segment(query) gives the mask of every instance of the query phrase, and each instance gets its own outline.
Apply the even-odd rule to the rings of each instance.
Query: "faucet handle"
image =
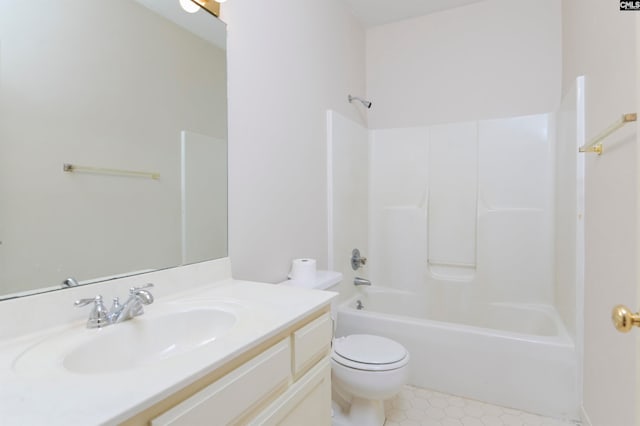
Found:
[[[101,295],[98,295],[94,298],[89,298],[76,300],[74,304],[76,307],[80,307],[85,306],[93,302],[94,304],[89,316],[87,323],[87,328],[99,328],[103,326],[109,324],[109,314],[107,309],[104,305],[103,300]]]
[[[367,261],[367,258],[361,256],[359,249],[356,248],[352,250],[351,264],[353,271],[357,270],[365,265]]]
[[[152,283],[148,283],[144,285],[139,287],[131,287],[130,290],[130,294],[134,294],[141,290],[154,287],[154,284]]]
[[[74,302],[74,306],[78,307],[82,307],[88,305],[89,303],[96,302],[97,297],[95,298],[85,298],[77,300]],[[102,296],[97,296],[100,297]]]

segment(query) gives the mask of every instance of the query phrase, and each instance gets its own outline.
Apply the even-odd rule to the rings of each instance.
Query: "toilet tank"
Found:
[[[305,281],[290,279],[284,281],[279,284],[301,288],[332,291],[338,292],[338,285],[342,282],[343,274],[335,271],[316,270],[315,280],[311,280]],[[339,303],[339,296],[331,300],[331,315],[335,322],[337,312],[337,307]]]
[[[343,276],[341,272],[331,271],[320,270],[316,271],[315,280],[309,280],[305,281],[301,280],[289,279],[278,284],[290,286],[320,290],[337,291],[337,286],[341,283]]]

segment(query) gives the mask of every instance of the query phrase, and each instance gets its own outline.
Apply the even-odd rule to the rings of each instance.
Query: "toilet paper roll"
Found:
[[[308,286],[313,286],[316,280],[316,259],[300,258],[302,259],[293,259],[291,271],[289,275],[289,278],[298,282],[303,285]]]

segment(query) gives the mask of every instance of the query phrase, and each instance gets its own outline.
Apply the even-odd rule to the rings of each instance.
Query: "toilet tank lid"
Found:
[[[356,334],[334,339],[333,347],[334,351],[339,355],[352,361],[367,364],[388,364],[397,362],[403,359],[407,356],[407,351],[403,345],[393,340],[379,336],[363,334]]]
[[[325,290],[330,288],[335,285],[339,284],[342,280],[343,274],[337,271],[317,270],[316,272],[316,276],[315,281],[306,282],[290,279],[280,283],[284,285],[299,287],[304,288],[310,288],[320,290]]]

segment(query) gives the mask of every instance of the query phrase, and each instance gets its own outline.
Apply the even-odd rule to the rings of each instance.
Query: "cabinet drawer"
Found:
[[[221,425],[231,423],[253,406],[259,403],[272,392],[281,386],[288,383],[290,379],[291,351],[288,338],[287,338],[184,401],[151,421],[151,426],[180,425],[196,426],[201,425]]]
[[[296,377],[311,366],[328,353],[330,346],[333,330],[331,316],[327,313],[301,328],[293,333],[293,372]]]

